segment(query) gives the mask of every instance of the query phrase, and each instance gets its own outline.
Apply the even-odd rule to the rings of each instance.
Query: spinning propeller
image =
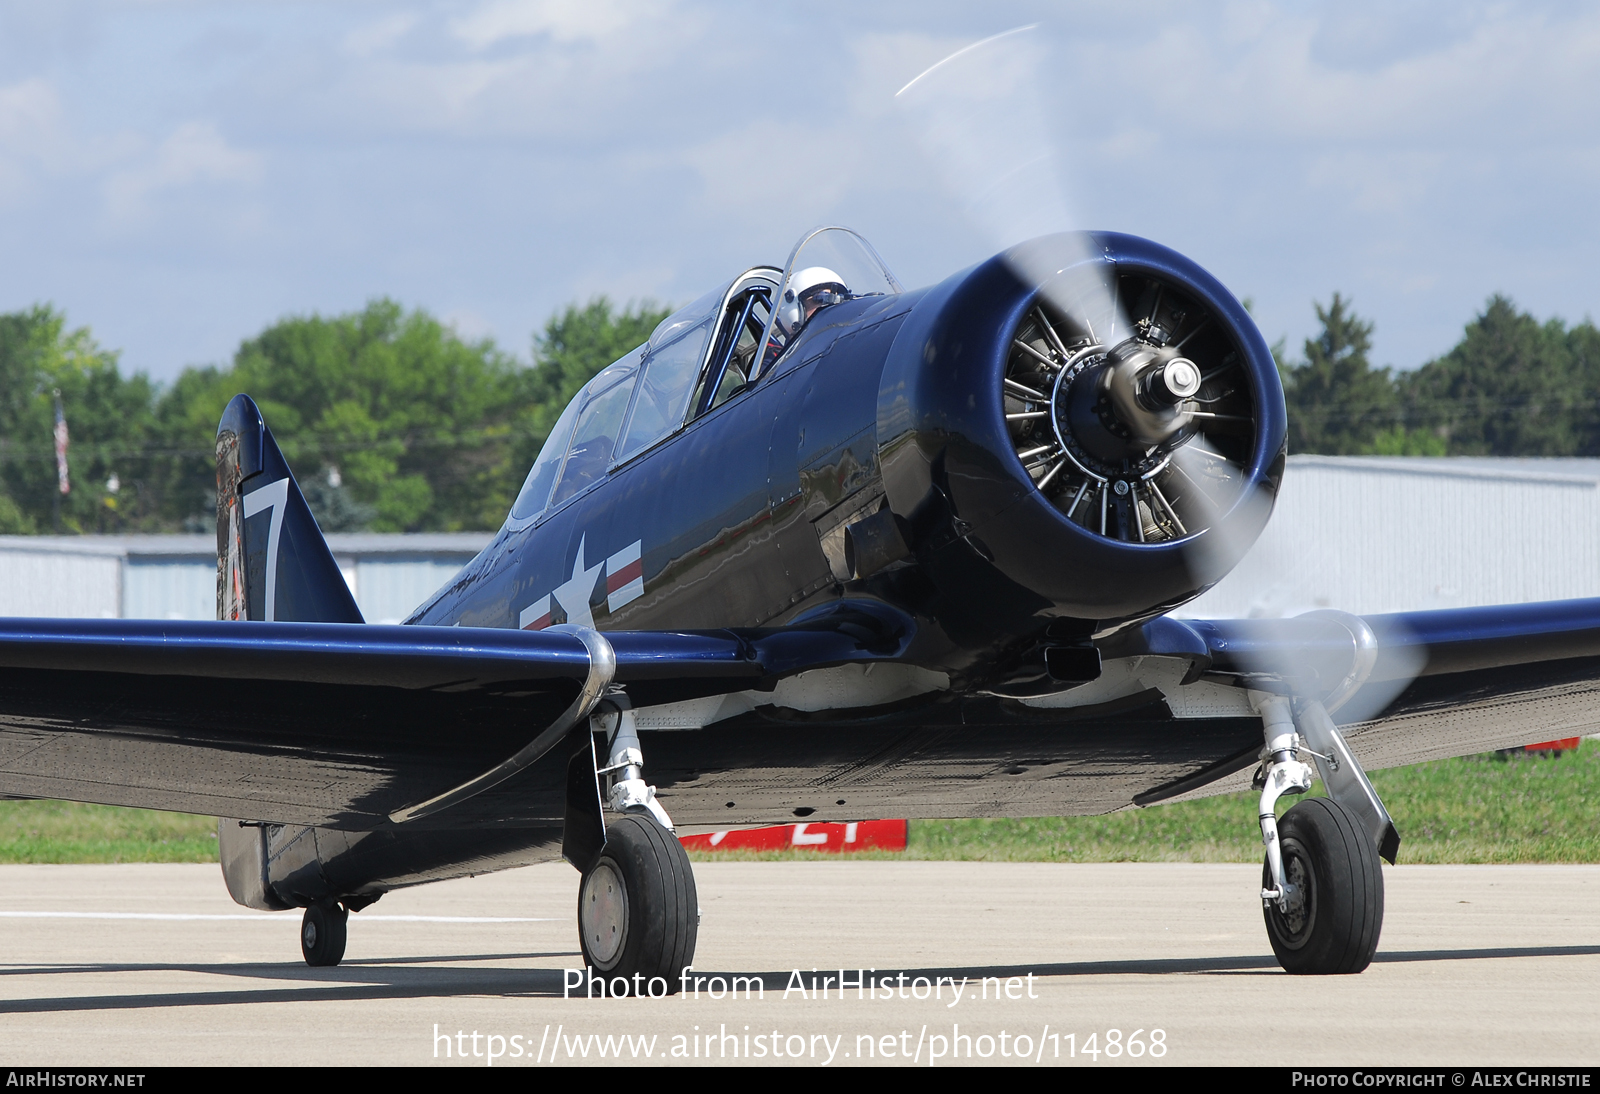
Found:
[[[895,94],[945,184],[1023,283],[1039,287],[1036,299],[1013,331],[1002,383],[1005,419],[1016,456],[1042,495],[1065,517],[1093,535],[1129,545],[1173,545],[1199,583],[1210,585],[1234,568],[1254,544],[1270,512],[1274,498],[1247,473],[1271,407],[1261,407],[1234,324],[1179,279],[1110,263],[1093,235],[1060,233],[1074,226],[1049,127],[1040,109],[1039,72],[1071,73],[1050,57],[1035,24],[997,34],[952,53],[913,78]],[[1253,686],[1345,707],[1341,722],[1374,717],[1422,668],[1415,656],[1372,648],[1372,631],[1341,612],[1286,621],[1241,646],[1233,668]]]
[[[1004,380],[1005,412],[1017,456],[1037,486],[1060,512],[1092,533],[1127,543],[1194,542],[1199,572],[1212,582],[1238,561],[1201,537],[1240,505],[1257,413],[1239,352],[1221,323],[1177,281],[1117,272],[1088,235],[1058,236],[1047,245],[1023,242],[1073,225],[1039,99],[1037,73],[1049,60],[1033,24],[998,34],[950,54],[902,87],[895,98],[914,118],[923,144],[971,218],[997,247],[1008,247],[1007,260],[1023,282],[1039,286],[1040,298],[1015,331]],[[1261,524],[1246,520],[1252,541]]]

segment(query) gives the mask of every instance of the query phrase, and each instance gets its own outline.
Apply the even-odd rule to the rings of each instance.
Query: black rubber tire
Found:
[[[1290,973],[1319,975],[1359,973],[1370,964],[1378,946],[1384,910],[1383,879],[1378,851],[1370,835],[1350,813],[1331,799],[1313,798],[1298,803],[1277,822],[1286,875],[1291,882],[1305,886],[1305,905],[1286,916],[1273,900],[1263,908],[1271,946],[1281,966]],[[1264,887],[1270,887],[1270,874],[1264,862]]]
[[[649,981],[656,976],[666,981],[668,995],[679,991],[682,968],[692,963],[697,939],[699,914],[697,893],[690,862],[679,839],[651,819],[631,815],[620,818],[608,827],[605,849],[581,881],[579,897],[579,932],[585,966],[597,977],[607,978],[606,995],[616,994],[617,978],[627,980],[629,994],[649,994]],[[619,878],[626,912],[620,945],[586,937],[585,903],[598,899],[597,888],[615,884]],[[662,994],[658,984],[653,994]]]
[[[303,956],[307,964],[314,967],[337,966],[342,959],[346,947],[348,912],[336,902],[314,904],[306,909],[302,922],[301,939]]]

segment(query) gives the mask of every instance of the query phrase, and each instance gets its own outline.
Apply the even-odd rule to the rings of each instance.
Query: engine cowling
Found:
[[[937,620],[954,646],[975,652],[1015,636],[1045,633],[1070,643],[1177,606],[1206,590],[1234,566],[1262,531],[1284,471],[1286,425],[1283,395],[1272,353],[1244,308],[1213,276],[1172,250],[1135,236],[1108,234],[1048,236],[961,272],[930,290],[907,318],[885,364],[878,405],[879,454],[889,506],[930,590],[921,611]]]

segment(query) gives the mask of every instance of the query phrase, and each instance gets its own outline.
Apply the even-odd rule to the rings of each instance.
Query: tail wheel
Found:
[[[680,841],[653,820],[628,814],[608,827],[605,849],[583,877],[580,886],[578,917],[583,958],[597,979],[603,976],[613,985],[627,984],[621,993],[608,988],[608,994],[648,991],[651,978],[663,978],[668,994],[679,990],[681,969],[692,963],[698,932],[698,898],[690,863]]]
[[[1286,881],[1295,888],[1286,910],[1271,900],[1264,910],[1268,935],[1280,965],[1288,972],[1300,974],[1344,974],[1361,972],[1371,963],[1378,944],[1384,909],[1383,881],[1378,851],[1368,831],[1346,810],[1331,799],[1306,799],[1287,812],[1278,824]],[[1264,869],[1264,887],[1271,885],[1270,872]]]
[[[1186,538],[1211,526],[1238,495],[1259,423],[1241,351],[1207,308],[1175,286],[1141,275],[1122,275],[1116,287],[1116,299],[1127,304],[1132,320],[1101,320],[1098,333],[1092,321],[1066,316],[1042,297],[1015,330],[1003,382],[1004,413],[1018,459],[1041,492],[1071,520],[1097,534],[1124,542],[1167,542]]]

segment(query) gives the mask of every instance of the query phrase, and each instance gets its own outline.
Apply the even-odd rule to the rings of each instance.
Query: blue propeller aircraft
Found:
[[[783,267],[753,266],[661,322],[647,343],[597,374],[563,413],[494,541],[401,626],[366,625],[259,410],[241,394],[217,429],[218,621],[0,620],[0,794],[216,814],[225,884],[241,905],[304,910],[302,954],[314,966],[341,960],[349,917],[395,888],[564,857],[582,873],[578,918],[584,961],[614,984],[676,986],[696,947],[695,879],[674,829],[870,819],[1097,814],[1229,786],[1254,767],[1265,856],[1261,900],[1273,952],[1291,973],[1358,973],[1376,952],[1384,907],[1380,856],[1394,862],[1400,837],[1350,745],[1375,767],[1590,732],[1600,689],[1600,600],[1362,617],[1327,610],[1287,620],[1178,621],[1168,614],[1220,580],[1261,532],[1284,469],[1287,413],[1272,354],[1238,299],[1192,261],[1142,238],[1074,233],[1036,239],[919,291],[906,291],[855,233],[831,227],[805,235]],[[1329,792],[1277,816],[1276,800],[1312,787],[1311,760]]]

